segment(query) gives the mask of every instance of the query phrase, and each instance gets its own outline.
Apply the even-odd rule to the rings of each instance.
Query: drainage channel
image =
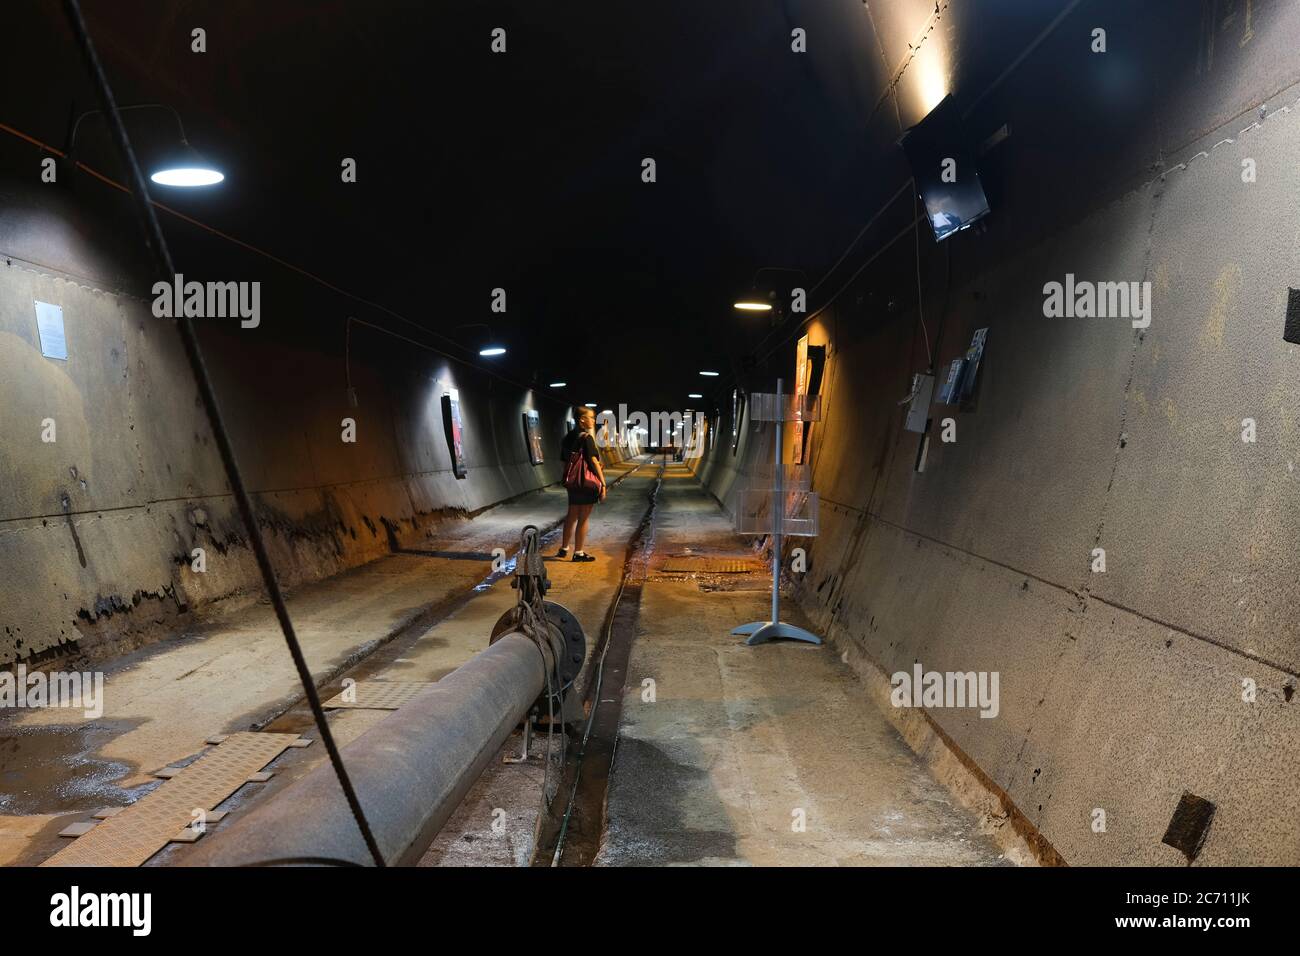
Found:
[[[625,553],[624,571],[598,642],[587,663],[592,672],[585,682],[584,707],[587,715],[578,747],[570,749],[557,793],[569,795],[561,807],[554,800],[541,820],[531,866],[589,866],[594,862],[603,833],[606,796],[617,740],[628,659],[639,619],[641,594],[654,541],[654,522],[658,496],[666,467],[665,457],[650,493],[647,510]]]

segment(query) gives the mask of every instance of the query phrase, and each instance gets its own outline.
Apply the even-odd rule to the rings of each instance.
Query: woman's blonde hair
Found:
[[[575,411],[575,422],[580,423],[585,416],[590,416],[593,420],[593,424],[597,414],[593,408],[586,406],[578,406]]]

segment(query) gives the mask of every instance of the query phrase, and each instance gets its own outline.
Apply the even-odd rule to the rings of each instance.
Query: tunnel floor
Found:
[[[614,755],[599,812],[605,816],[592,861],[596,866],[719,865],[1012,865],[999,845],[981,829],[976,814],[957,804],[869,700],[857,677],[830,647],[781,642],[751,649],[729,632],[734,625],[768,616],[771,574],[684,465],[665,468],[644,560]],[[545,737],[533,737],[531,763],[504,762],[522,749],[518,733],[502,749],[422,860],[422,866],[527,864],[544,770]],[[640,474],[615,491],[611,500],[641,499],[651,478]],[[741,573],[683,570],[701,558],[748,568]],[[553,599],[568,604],[578,581],[554,573]],[[632,514],[621,508],[596,518],[616,518],[621,535],[635,532]],[[610,604],[617,584],[612,565],[599,585],[601,604]],[[786,601],[784,618],[806,625],[796,605]],[[600,706],[612,704],[617,688],[603,687]],[[601,772],[584,762],[580,773]]]
[[[1004,854],[967,809],[957,806],[868,699],[855,675],[830,647],[782,641],[751,648],[729,633],[733,626],[770,617],[770,574],[766,569],[741,575],[674,573],[685,555],[744,559],[752,554],[721,510],[683,466],[669,467],[660,496],[649,574],[643,587],[609,791],[607,827],[597,865],[1003,865]],[[782,601],[783,618],[812,629],[792,601]],[[654,680],[652,700],[645,680]]]
[[[614,467],[619,482],[593,517],[588,546],[600,559],[592,565],[549,559],[550,597],[575,613],[593,647],[618,593],[628,547],[645,535],[620,721],[608,780],[605,826],[590,850],[597,865],[700,864],[1005,865],[1000,848],[929,774],[830,647],[780,642],[751,649],[729,632],[738,623],[767,617],[770,577],[762,563],[685,466],[647,461]],[[0,727],[0,770],[11,798],[0,819],[0,863],[38,863],[68,844],[57,832],[105,807],[127,805],[156,785],[152,771],[191,760],[213,735],[252,728],[317,736],[268,605],[252,603],[112,664],[106,680],[119,703],[114,719],[78,732],[54,722],[55,712],[29,713]],[[344,679],[437,681],[484,648],[493,624],[517,599],[507,578],[485,576],[483,553],[500,546],[513,554],[524,523],[549,528],[564,514],[563,492],[552,489],[496,507],[456,527],[421,553],[398,553],[292,593],[289,607],[326,700]],[[530,761],[513,762],[523,743],[517,730],[427,851],[420,865],[528,865],[533,854],[548,739],[534,736]],[[273,763],[270,782],[243,786],[221,808],[237,811],[287,786],[326,758],[321,746],[289,751]],[[329,713],[340,747],[355,739],[392,712],[349,708]],[[152,866],[182,862],[188,847],[172,843],[150,861]],[[729,573],[692,569],[698,558],[729,559]],[[597,696],[608,706],[619,690],[606,684]],[[554,531],[544,543],[548,556],[559,546]],[[788,600],[785,617],[806,625]]]

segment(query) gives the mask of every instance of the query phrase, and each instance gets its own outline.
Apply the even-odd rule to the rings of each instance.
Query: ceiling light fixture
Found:
[[[193,187],[213,185],[224,180],[224,175],[212,168],[191,163],[183,166],[169,166],[152,173],[150,177],[151,181],[160,185],[180,187]]]
[[[566,387],[567,383],[562,381],[550,383],[549,387],[553,388],[557,388]]]
[[[507,350],[495,337],[490,326],[484,323],[467,323],[456,326],[453,331],[459,331],[463,329],[487,329],[486,337],[479,339],[478,355],[482,357],[496,357],[506,354]]]
[[[143,109],[161,109],[171,113],[176,122],[179,135],[178,144],[163,154],[159,159],[154,170],[150,175],[150,180],[159,185],[188,188],[212,185],[224,181],[224,174],[202,158],[189,144],[179,115],[173,107],[154,103],[118,107],[119,112]],[[103,110],[92,110],[81,114],[74,123],[65,152],[70,163],[75,167],[74,150],[78,129],[82,120],[91,115],[102,115]]]
[[[756,270],[751,281],[751,291],[734,301],[733,307],[738,311],[761,312],[771,312],[774,308],[773,302],[777,299],[777,289],[769,285],[760,290],[759,276],[766,272],[779,272],[797,274],[803,277],[807,282],[807,276],[803,270],[768,266]]]
[[[703,370],[698,373],[702,376],[709,377],[717,377],[721,374],[719,372],[710,370]]]

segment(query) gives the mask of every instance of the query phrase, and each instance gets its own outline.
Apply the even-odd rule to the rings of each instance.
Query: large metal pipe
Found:
[[[504,636],[342,749],[342,757],[385,860],[392,866],[416,863],[506,739],[545,690],[548,665],[535,642],[515,631]],[[240,866],[314,859],[369,865],[371,858],[331,768],[325,763],[243,815],[207,835],[185,858],[184,865]],[[553,650],[562,652],[563,638],[552,628]]]

